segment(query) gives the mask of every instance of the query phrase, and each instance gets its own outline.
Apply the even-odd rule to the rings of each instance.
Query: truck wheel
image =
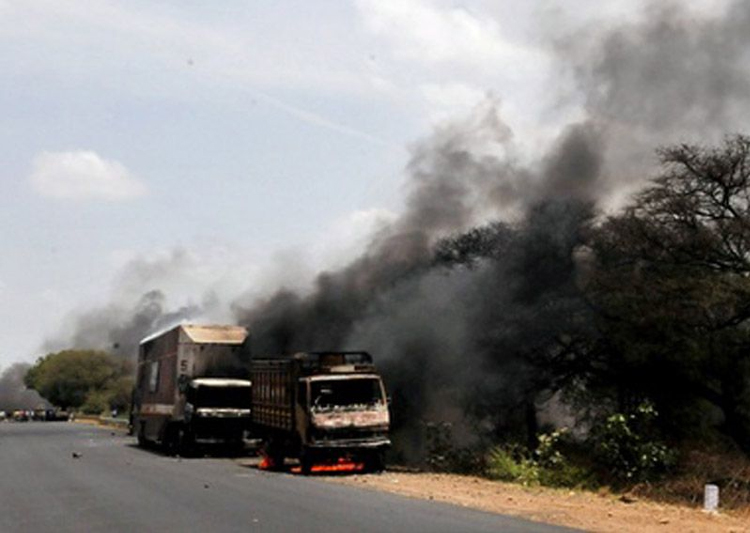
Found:
[[[179,454],[185,457],[190,457],[194,456],[196,452],[194,439],[192,433],[183,428],[179,428],[177,432],[177,449]]]
[[[268,459],[270,463],[270,469],[278,471],[279,470],[283,470],[285,457],[285,452],[283,447],[275,439],[269,439],[269,441],[265,443],[263,453]]]
[[[368,456],[365,462],[365,468],[367,472],[378,473],[385,471],[385,461],[384,454],[381,450],[380,452],[374,452]]]
[[[246,455],[245,443],[243,439],[234,440],[230,443],[229,447],[229,451],[232,456],[242,456]]]
[[[164,450],[167,455],[175,455],[179,454],[179,433],[180,429],[175,425],[169,425],[165,430],[163,441],[162,441]]]
[[[140,422],[137,434],[137,440],[138,446],[144,448],[148,446],[148,442],[145,436],[145,422]]]
[[[285,461],[285,455],[282,449],[275,449],[270,457],[273,465],[274,469],[279,471],[284,469]]]
[[[304,475],[310,475],[312,472],[312,468],[315,463],[315,457],[311,452],[303,450],[300,455],[300,461],[301,473]]]

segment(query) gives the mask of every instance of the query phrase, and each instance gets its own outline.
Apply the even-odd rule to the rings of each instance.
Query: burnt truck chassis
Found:
[[[307,352],[288,356],[279,356],[253,359],[251,366],[251,374],[253,397],[252,420],[253,436],[262,440],[261,453],[267,459],[269,468],[281,468],[286,457],[298,458],[303,473],[310,473],[314,465],[334,465],[342,461],[362,464],[366,471],[381,471],[385,468],[384,454],[391,444],[388,434],[389,419],[387,402],[381,378],[375,369],[370,355],[365,352]],[[372,405],[324,409],[315,407],[311,393],[316,384],[338,383],[348,386],[353,390],[372,388],[372,395],[379,401]]]

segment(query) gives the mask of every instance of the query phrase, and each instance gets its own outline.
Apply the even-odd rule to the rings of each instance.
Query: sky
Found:
[[[114,300],[131,302],[158,285],[172,307],[205,303],[206,293],[223,302],[266,295],[282,284],[303,286],[321,269],[332,268],[355,255],[366,238],[402,209],[404,173],[413,144],[444,123],[490,100],[497,104],[513,133],[518,158],[524,159],[550,143],[560,128],[581,112],[582,101],[555,64],[557,38],[584,28],[612,26],[647,16],[646,2],[628,0],[530,1],[352,0],[162,1],[0,0],[0,185],[0,247],[0,369],[15,361],[34,361],[52,338],[64,337],[73,316]],[[718,0],[682,1],[697,13],[719,10],[725,2]],[[232,319],[228,305],[205,306],[208,322]]]

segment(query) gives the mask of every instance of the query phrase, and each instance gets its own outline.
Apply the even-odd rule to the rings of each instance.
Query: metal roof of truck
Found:
[[[239,345],[244,342],[248,334],[247,329],[239,326],[221,325],[207,325],[181,324],[156,333],[143,339],[140,344],[144,344],[157,338],[170,331],[177,330],[181,330],[188,340],[197,344],[230,344]]]

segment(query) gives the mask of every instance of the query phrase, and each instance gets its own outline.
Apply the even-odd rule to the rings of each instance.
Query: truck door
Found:
[[[308,417],[309,394],[309,381],[304,379],[300,379],[297,384],[295,407],[295,427],[301,444],[307,444],[308,440],[309,416]]]

